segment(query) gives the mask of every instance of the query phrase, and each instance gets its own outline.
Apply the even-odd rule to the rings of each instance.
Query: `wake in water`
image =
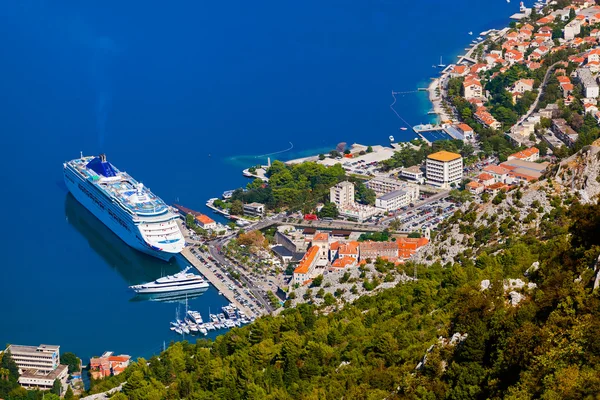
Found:
[[[293,149],[294,147],[293,143],[289,141],[290,147],[284,150],[279,151],[271,153],[260,155],[255,156],[254,158],[261,158],[278,154],[284,153],[289,151]]]
[[[407,122],[404,118],[402,118],[394,108],[394,106],[397,100],[396,98],[396,94],[400,94],[403,92],[398,92],[392,91],[392,96],[394,100],[392,104],[390,104],[390,108],[400,120],[404,122],[404,124],[408,127],[412,127],[412,125]]]

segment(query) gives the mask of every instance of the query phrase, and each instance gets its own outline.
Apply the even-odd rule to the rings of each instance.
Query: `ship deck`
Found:
[[[94,184],[108,196],[115,199],[131,212],[138,215],[146,215],[150,216],[162,214],[169,209],[162,199],[155,195],[147,188],[142,185],[127,173],[119,170],[111,164],[117,175],[112,177],[104,177],[99,175],[94,171],[85,166],[95,157],[85,157],[68,162],[74,169],[87,180]]]

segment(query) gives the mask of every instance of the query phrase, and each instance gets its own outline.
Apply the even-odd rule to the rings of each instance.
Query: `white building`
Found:
[[[564,31],[564,39],[566,40],[570,40],[574,39],[576,35],[578,35],[581,31],[581,26],[582,24],[580,20],[574,19],[574,20],[570,22],[565,26]]]
[[[480,82],[477,79],[469,78],[463,82],[464,92],[464,98],[468,100],[474,98],[481,98],[483,95],[483,88]]]
[[[48,389],[52,388],[55,379],[59,379],[62,383],[64,388],[68,374],[68,367],[64,365],[60,365],[60,346],[50,345],[29,346],[15,345],[9,345],[7,349],[11,353],[11,357],[17,365],[20,371],[19,384],[26,389],[33,388]]]
[[[586,98],[592,98],[594,99],[599,97],[600,93],[600,89],[598,84],[595,78],[592,74],[589,68],[578,68],[576,72],[577,72],[577,76],[579,80],[583,86],[584,90],[584,94]]]
[[[424,174],[421,170],[419,166],[414,166],[406,168],[400,170],[400,176],[406,179],[414,181],[419,183],[423,183],[424,181]]]
[[[265,205],[260,203],[254,202],[253,203],[245,204],[243,206],[243,211],[244,215],[255,216],[263,216],[265,211]]]
[[[457,185],[461,182],[463,175],[463,160],[461,155],[459,154],[446,151],[441,151],[428,155],[426,162],[426,171],[427,183],[431,185],[443,188],[448,188],[453,184]]]
[[[12,358],[20,369],[33,369],[38,370],[41,372],[49,373],[59,366],[60,358],[60,346],[48,345],[33,346],[11,345],[7,349],[11,354]]]
[[[334,186],[330,189],[330,201],[337,206],[340,216],[351,218],[361,222],[382,212],[381,210],[372,206],[359,204],[355,202],[354,191],[354,185],[348,181],[344,181]]]
[[[339,215],[345,217],[352,218],[359,222],[363,222],[368,219],[376,215],[381,214],[382,210],[378,208],[368,205],[364,205],[356,203],[352,205],[348,205],[342,208],[338,208]]]
[[[397,210],[403,207],[407,206],[411,204],[413,198],[407,191],[403,190],[399,190],[384,195],[376,199],[376,207],[383,209],[387,212]]]
[[[354,186],[351,182],[345,181],[333,186],[330,190],[330,202],[334,203],[340,209],[349,206],[354,205],[355,200],[354,193]]]
[[[375,177],[366,183],[367,188],[371,189],[379,196],[399,190],[413,190],[417,187],[413,184],[412,184],[392,178],[386,177]],[[422,172],[416,166],[401,170],[401,176],[411,179],[416,180],[423,177]]]

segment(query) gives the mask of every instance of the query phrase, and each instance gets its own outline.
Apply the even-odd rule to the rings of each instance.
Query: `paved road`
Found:
[[[543,93],[546,86],[547,81],[549,78],[551,73],[557,65],[563,62],[559,61],[550,66],[545,74],[544,79],[540,86],[537,97],[532,105],[525,115],[523,115],[516,125],[517,126],[521,125],[535,110]]]
[[[102,393],[95,394],[81,398],[83,400],[99,400],[106,399],[110,398],[113,394],[119,391],[121,391],[126,382],[125,382],[114,388]]]

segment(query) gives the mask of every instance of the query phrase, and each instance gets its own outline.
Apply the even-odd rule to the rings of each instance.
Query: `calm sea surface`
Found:
[[[267,159],[261,155],[292,149],[272,157],[286,159],[328,151],[338,143],[386,144],[389,134],[401,139],[400,122],[390,109],[391,91],[412,91],[427,85],[442,55],[447,64],[483,30],[504,26],[518,5],[501,0],[413,1],[390,0],[338,1],[185,1],[170,3],[150,1],[61,1],[23,0],[4,3],[0,10],[0,129],[2,141],[0,168],[3,189],[0,204],[5,218],[0,241],[3,256],[0,283],[1,320],[0,343],[56,344],[85,358],[109,350],[147,357],[176,337],[168,328],[177,304],[133,300],[126,287],[177,271],[185,262],[164,263],[131,250],[68,194],[62,178],[62,162],[80,156],[106,152],[109,160],[144,183],[169,203],[178,202],[203,211],[206,199],[246,183],[239,170]],[[429,104],[425,93],[400,95],[395,108],[411,125],[428,121]],[[189,301],[190,307],[206,315],[226,303],[212,287],[201,296]]]

